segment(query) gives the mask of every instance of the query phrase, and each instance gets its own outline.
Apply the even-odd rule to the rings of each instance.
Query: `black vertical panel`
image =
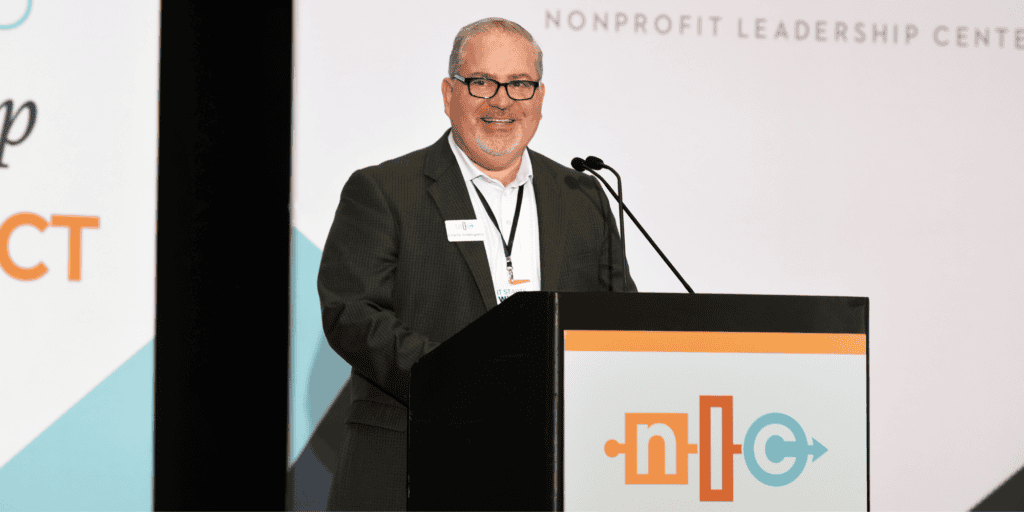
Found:
[[[408,442],[408,510],[559,510],[562,501],[558,475],[561,456],[557,419],[561,408],[556,396],[560,387],[557,352],[555,297],[560,294],[549,292],[523,292],[514,295],[420,359],[411,369]]]
[[[284,508],[287,447],[290,142],[292,1],[251,4],[191,1],[164,1],[161,19],[156,341],[154,451],[154,509],[159,510],[259,510]]]

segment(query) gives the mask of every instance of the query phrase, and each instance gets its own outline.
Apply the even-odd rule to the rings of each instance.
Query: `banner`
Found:
[[[870,372],[871,506],[876,509],[965,509],[973,505],[1024,464],[1024,410],[1006,405],[1024,403],[1018,365],[1024,357],[1017,330],[1024,223],[1017,196],[1024,185],[1020,139],[1024,140],[1024,94],[1024,13],[1019,2],[887,2],[531,1],[497,5],[455,0],[444,5],[391,1],[358,4],[300,0],[296,4],[293,187],[294,268],[294,302],[292,461],[298,456],[329,401],[293,401],[304,396],[334,396],[349,368],[324,342],[312,278],[344,184],[352,172],[430,145],[449,127],[440,94],[453,38],[462,25],[495,15],[521,23],[538,41],[544,55],[544,118],[529,147],[567,166],[573,157],[596,155],[623,174],[625,202],[697,292],[853,296],[871,298],[872,347]],[[634,278],[641,292],[681,292],[685,290],[628,221],[625,240]],[[949,464],[950,453],[938,446],[955,446],[956,464]]]
[[[151,508],[156,187],[159,2],[135,0],[93,3],[0,0],[0,47],[4,48],[0,84],[0,334],[0,509],[32,510],[143,509]]]

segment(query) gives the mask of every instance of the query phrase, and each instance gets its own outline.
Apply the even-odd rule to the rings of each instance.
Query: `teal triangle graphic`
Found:
[[[291,365],[289,465],[294,464],[310,439],[312,432],[351,373],[351,366],[340,357],[327,343],[323,330],[316,281],[323,252],[298,230],[293,227],[292,234],[291,287]]]
[[[0,511],[17,510],[29,511],[38,510],[152,510],[154,373],[154,342],[150,341],[57,420],[12,459],[0,468]]]

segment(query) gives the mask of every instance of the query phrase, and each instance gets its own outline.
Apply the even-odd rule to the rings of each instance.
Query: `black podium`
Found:
[[[408,506],[410,510],[562,510],[564,506],[563,469],[563,357],[566,331],[679,331],[755,333],[817,333],[862,334],[866,342],[868,302],[867,298],[839,297],[680,294],[519,292],[422,358],[412,369],[408,447]]]

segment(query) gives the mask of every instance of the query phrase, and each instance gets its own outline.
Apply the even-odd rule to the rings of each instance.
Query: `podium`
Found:
[[[555,510],[716,508],[741,510],[860,509],[868,508],[868,298],[842,297],[627,293],[522,292],[514,295],[425,356],[412,368],[408,439],[408,506],[410,510]]]

